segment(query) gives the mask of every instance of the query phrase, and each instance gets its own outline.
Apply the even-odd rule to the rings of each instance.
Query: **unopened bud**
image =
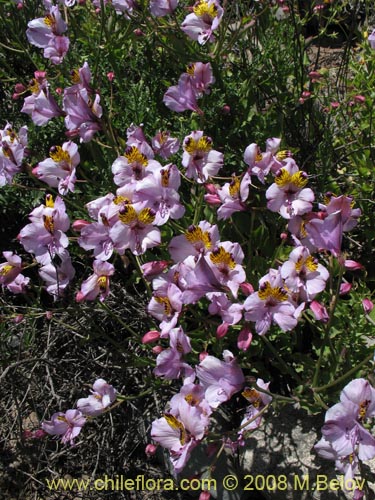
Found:
[[[157,450],[157,446],[153,444],[148,444],[145,449],[145,452],[147,456],[151,456],[155,455],[155,454]]]
[[[142,343],[144,344],[148,344],[156,342],[160,339],[160,334],[159,332],[155,330],[152,330],[148,332],[142,337]]]

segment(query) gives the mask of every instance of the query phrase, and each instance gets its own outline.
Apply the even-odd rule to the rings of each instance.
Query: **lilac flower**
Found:
[[[180,78],[177,86],[172,86],[168,88],[164,95],[163,100],[164,104],[170,109],[177,112],[182,112],[188,110],[190,110],[202,115],[203,111],[198,107],[197,101],[197,97],[196,92],[191,83],[191,80],[188,74],[183,74]]]
[[[330,195],[328,204],[319,206],[323,210],[320,217],[313,218],[305,224],[305,230],[309,239],[314,246],[319,249],[324,249],[329,251],[336,256],[341,253],[341,249],[343,232],[353,229],[358,223],[357,219],[361,214],[361,210],[352,208],[353,199],[344,195],[337,197]]]
[[[243,211],[247,209],[245,202],[248,197],[249,187],[249,183],[244,179],[242,180],[232,173],[232,180],[230,183],[226,183],[222,188],[217,191],[221,204],[217,212],[219,220],[230,218],[232,214],[238,211]]]
[[[181,327],[172,329],[169,333],[170,339],[170,347],[162,351],[158,356],[156,360],[156,367],[153,371],[154,375],[171,380],[176,379],[182,376],[185,380],[187,377],[190,381],[191,377],[195,378],[194,370],[183,360],[183,355],[191,352],[190,340]]]
[[[51,39],[48,45],[44,50],[44,57],[50,59],[52,63],[57,65],[62,63],[63,60],[69,49],[70,41],[68,37],[62,36],[56,36]]]
[[[350,401],[357,405],[358,413],[358,420],[365,421],[365,419],[375,417],[375,390],[368,381],[362,378],[351,380],[351,382],[345,386],[340,395],[340,401],[344,403]]]
[[[76,179],[76,166],[79,164],[80,158],[77,145],[70,141],[65,143],[61,146],[53,146],[50,150],[50,157],[47,159],[39,163],[33,170],[33,174],[52,187],[58,187],[58,190],[61,195],[66,195],[69,191],[74,192],[74,187]]]
[[[126,131],[127,137],[126,146],[134,146],[144,155],[149,159],[154,159],[154,152],[152,148],[148,143],[143,131],[143,124],[137,125],[131,124]]]
[[[223,165],[223,155],[224,154],[212,149],[212,140],[209,136],[204,136],[202,131],[193,131],[190,135],[185,137],[183,144],[184,154],[183,152],[182,164],[186,169],[186,177],[196,179],[198,183],[203,183],[207,181],[210,176],[215,176]]]
[[[94,273],[81,284],[81,289],[76,296],[76,301],[80,302],[84,300],[95,300],[98,295],[100,295],[100,301],[104,301],[109,294],[109,284],[110,282],[109,277],[113,275],[115,270],[112,264],[98,260],[94,260],[93,267]]]
[[[58,412],[52,415],[51,420],[42,422],[41,426],[44,431],[52,435],[62,436],[61,440],[63,444],[67,444],[69,442],[72,447],[74,444],[74,440],[79,434],[83,426],[86,422],[86,419],[79,410],[70,409],[65,412]]]
[[[82,398],[77,401],[77,408],[85,415],[91,416],[95,416],[99,415],[116,400],[116,394],[117,392],[112,385],[108,384],[104,379],[99,378],[94,382],[93,387],[92,394],[86,398]]]
[[[180,197],[177,191],[180,185],[180,172],[174,164],[169,164],[164,167],[154,171],[140,182],[138,188],[136,188],[136,199],[141,202],[144,201],[155,213],[155,225],[161,225],[166,223],[169,218],[178,219],[182,217],[185,212],[185,208],[180,202]]]
[[[11,124],[8,122],[4,129],[0,131],[0,186],[11,183],[15,174],[20,172],[22,163],[25,153],[25,148],[27,145],[27,127],[21,127],[18,134],[12,128]]]
[[[8,251],[4,251],[3,256],[6,260],[6,262],[0,264],[0,285],[5,286],[11,292],[16,294],[20,293],[24,293],[26,287],[30,280],[21,274],[22,268],[22,261],[20,257],[12,252]]]
[[[40,48],[46,48],[54,36],[59,36],[66,31],[67,27],[66,23],[62,18],[58,6],[52,6],[48,14],[44,17],[35,19],[29,22],[26,34],[29,42],[34,45]]]
[[[262,416],[257,417],[260,411],[272,401],[272,396],[263,392],[260,392],[254,388],[245,387],[245,388],[242,394],[247,400],[251,404],[247,407],[245,415],[240,425],[241,429],[239,432],[239,439],[243,439],[246,432],[255,429],[260,426],[261,422]],[[270,383],[266,383],[261,379],[257,379],[256,383],[258,387],[267,391],[269,387]],[[252,422],[247,423],[248,421],[254,419]]]
[[[178,139],[171,137],[169,131],[159,131],[152,140],[152,147],[155,153],[162,157],[163,159],[167,159],[178,151],[180,147],[180,143]]]
[[[155,171],[161,170],[162,166],[159,162],[148,157],[144,152],[142,146],[138,147],[135,145],[128,146],[123,155],[117,158],[112,165],[112,172],[114,175],[114,180],[115,184],[121,187],[127,185],[128,183],[138,181],[143,179]]]
[[[159,245],[161,241],[160,230],[154,227],[155,213],[151,208],[138,208],[137,204],[124,204],[120,209],[118,217],[119,219],[110,230],[110,235],[115,247],[119,253],[123,253],[128,248],[136,255],[143,254],[146,250]]]
[[[19,238],[26,251],[34,254],[37,261],[42,265],[46,265],[52,262],[56,255],[64,258],[69,241],[65,233],[68,229],[70,224],[66,211],[65,205],[62,199],[58,196],[54,202],[51,195],[47,195],[46,200],[46,205],[42,205],[33,210],[29,216],[31,223],[25,226],[19,234]]]
[[[43,266],[39,269],[39,274],[48,287],[46,289],[49,294],[53,296],[55,300],[59,297],[63,295],[66,288],[75,275],[75,270],[71,263],[71,259],[69,255],[63,257],[64,258],[60,264],[49,263]]]
[[[45,77],[46,73],[42,71],[35,71],[35,78],[30,83],[28,89],[32,92],[31,96],[25,98],[23,107],[20,111],[30,115],[34,123],[39,126],[43,126],[51,119],[55,117],[62,116],[63,112],[59,107],[49,91],[49,85]]]
[[[153,16],[158,17],[162,17],[173,13],[176,8],[177,8],[178,4],[178,0],[151,0],[150,3],[150,11]]]
[[[272,148],[267,144],[266,152],[262,153],[259,147],[256,143],[251,143],[246,149],[244,153],[244,160],[248,167],[248,173],[251,175],[255,175],[264,185],[265,178],[268,174],[273,166],[275,162],[275,160],[271,150]],[[271,143],[275,148],[275,141],[277,141],[277,148],[280,143],[280,139],[273,139]],[[278,162],[279,168],[282,167]]]
[[[100,97],[97,93],[93,100],[85,87],[78,90],[72,90],[74,87],[69,87],[64,90],[63,108],[66,113],[65,121],[65,125],[68,130],[69,137],[80,136],[82,142],[89,142],[95,133],[101,129],[99,121],[102,115],[102,108],[100,105]]]
[[[330,441],[326,440],[324,435],[320,440],[314,447],[318,455],[325,459],[335,461],[335,465],[338,471],[344,474],[345,482],[354,478],[356,473],[358,470],[358,466],[359,464],[357,455],[353,454],[346,456],[340,456],[334,449]]]
[[[205,398],[212,408],[217,408],[220,404],[229,400],[233,394],[241,390],[245,381],[244,376],[241,370],[231,352],[226,350],[223,354],[224,361],[221,361],[216,357],[209,355],[196,367],[196,372],[199,379],[205,390]]]
[[[279,212],[282,217],[289,219],[297,215],[301,215],[312,210],[312,203],[314,200],[314,192],[309,188],[305,188],[307,182],[307,174],[299,170],[294,160],[288,157],[287,165],[278,170],[275,177],[275,183],[270,186],[266,192],[266,197],[268,201],[267,206],[271,211]]]
[[[223,289],[221,287],[228,288],[234,297],[237,297],[237,294],[240,284],[246,280],[246,275],[242,265],[241,266],[244,256],[243,251],[238,243],[226,242],[221,242],[212,252],[204,257],[213,275],[217,281],[219,286],[216,288]]]
[[[289,296],[287,291],[284,287],[284,283],[282,278],[280,272],[270,268],[269,273],[262,278],[259,283],[259,291],[254,293],[247,298],[244,303],[245,317],[245,321],[255,321],[256,325],[256,332],[260,335],[264,335],[269,329],[272,322],[276,323],[284,331],[288,331],[293,329],[297,324],[297,320],[300,310],[296,309]]]
[[[368,37],[368,41],[372,49],[375,49],[375,30],[373,30],[371,34]]]
[[[203,94],[210,94],[210,86],[215,83],[215,78],[213,75],[211,63],[194,62],[188,65],[184,74],[187,74],[190,82],[196,94],[196,97],[199,98],[203,96]]]
[[[163,337],[168,335],[170,330],[176,326],[180,314],[183,306],[181,290],[174,284],[164,280],[159,282],[148,306],[148,313],[160,321],[161,336]]]
[[[293,293],[298,294],[300,301],[311,301],[319,293],[325,289],[326,283],[329,277],[329,273],[325,267],[320,264],[311,256],[309,250],[305,247],[299,246],[290,253],[289,258],[281,267],[280,272],[283,279],[289,290]]]
[[[220,238],[217,226],[209,223],[205,221],[201,221],[198,226],[192,225],[188,229],[183,235],[177,236],[172,239],[169,245],[168,250],[172,258],[176,262],[180,262],[185,260],[188,256],[193,255],[197,260],[199,256],[206,254],[215,248]]]
[[[224,12],[222,8],[217,0],[198,0],[193,7],[193,12],[187,16],[181,26],[181,29],[192,39],[197,41],[202,45],[208,41],[213,42],[215,39],[213,33],[218,27]]]
[[[226,294],[221,292],[215,292],[211,293],[207,293],[207,297],[211,302],[208,308],[209,313],[213,315],[219,315],[225,324],[229,325],[233,325],[238,323],[242,318],[242,310],[243,306],[240,304],[232,303],[228,298]]]

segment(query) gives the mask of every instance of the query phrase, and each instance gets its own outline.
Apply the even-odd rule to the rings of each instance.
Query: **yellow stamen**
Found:
[[[192,63],[190,64],[186,67],[186,72],[191,76],[193,76],[195,71],[195,64]]]
[[[0,268],[0,276],[5,276],[15,267],[7,264]]]
[[[185,237],[188,241],[190,243],[193,245],[197,243],[202,243],[207,250],[211,249],[212,244],[210,234],[206,231],[202,231],[202,229],[201,228],[196,226],[191,226],[185,233]]]
[[[73,84],[77,84],[81,82],[79,71],[78,69],[75,69],[70,72],[70,77]]]
[[[53,234],[54,230],[54,221],[52,216],[48,216],[44,215],[43,218],[44,226],[46,230],[52,234]]]
[[[70,163],[71,159],[69,154],[67,151],[63,150],[61,146],[56,146],[50,149],[50,157],[54,162],[58,163],[63,161],[66,162]]]
[[[47,194],[46,197],[46,201],[45,206],[49,208],[54,208],[54,203],[53,196],[49,194]]]
[[[276,156],[275,154],[277,160],[281,161],[287,158],[292,156],[291,152],[288,150],[282,150],[278,152],[277,152]]]
[[[260,405],[261,401],[261,397],[259,392],[252,388],[253,389],[245,389],[242,393],[243,396],[257,409]]]
[[[281,189],[289,184],[293,184],[296,187],[300,189],[307,185],[308,180],[305,173],[301,171],[299,171],[290,176],[289,172],[283,167],[278,173],[275,178],[275,182]]]
[[[124,156],[128,161],[129,165],[135,163],[140,164],[145,167],[148,165],[148,161],[146,156],[140,152],[136,146],[131,146],[125,151]]]
[[[138,218],[139,222],[145,225],[148,225],[153,223],[155,219],[155,215],[151,208],[145,208],[143,209],[142,209],[138,215]]]
[[[48,15],[44,17],[44,22],[47,26],[51,28],[53,27],[55,23],[55,19],[53,15],[52,14],[48,14]]]
[[[67,420],[65,416],[58,416],[57,419],[59,421],[68,423],[67,422]]]
[[[193,12],[194,12],[196,16],[201,17],[207,15],[212,19],[216,17],[217,13],[217,8],[215,4],[208,5],[208,2],[205,0],[200,0],[200,2],[193,7]]]
[[[200,153],[207,154],[212,148],[212,142],[210,138],[206,136],[203,136],[197,141],[192,138],[189,138],[186,142],[184,147],[185,151],[191,155],[196,155],[194,154]]]
[[[107,286],[107,276],[101,276],[97,279],[97,283],[101,291],[105,291]]]
[[[283,288],[279,287],[272,287],[270,283],[271,282],[266,281],[261,287],[258,292],[258,295],[261,300],[265,300],[270,297],[276,300],[281,302],[287,300],[287,293]]]
[[[113,201],[115,205],[126,204],[130,203],[130,200],[127,198],[123,196],[119,195],[120,196],[116,196]]]
[[[234,198],[238,196],[240,189],[240,178],[236,176],[233,176],[232,180],[229,186],[229,193],[232,198]]]
[[[159,297],[155,296],[154,298],[157,303],[163,305],[165,315],[169,317],[172,313],[172,307],[170,302],[168,298],[166,297]]]
[[[306,222],[304,221],[302,221],[300,225],[300,234],[302,238],[306,238],[307,236],[307,232],[305,226],[306,226]]]
[[[370,401],[369,400],[365,400],[361,402],[359,406],[359,417],[362,421],[365,418],[368,407],[370,403]]]
[[[29,87],[28,85],[29,90],[33,93],[38,93],[40,88],[39,85],[39,84],[35,78],[33,78],[30,82]]]
[[[219,266],[223,265],[228,268],[230,269],[234,269],[236,265],[236,264],[230,253],[226,251],[221,245],[218,249],[213,251],[210,255],[210,259],[213,264],[217,266]]]
[[[169,185],[169,181],[170,173],[169,169],[162,169],[161,172],[161,183],[163,187],[168,187]]]
[[[181,446],[185,444],[187,440],[187,434],[184,425],[174,416],[170,414],[165,414],[164,417],[170,427],[174,430],[178,430],[180,434],[180,440]]]
[[[256,162],[260,162],[263,158],[262,154],[259,152],[256,154],[255,160]]]
[[[194,407],[198,405],[199,403],[199,401],[190,393],[185,396],[185,398],[184,398],[189,405]]]
[[[123,207],[118,215],[119,218],[122,223],[130,225],[133,221],[134,222],[138,219],[136,211],[132,205],[128,204]]]
[[[304,266],[311,272],[313,272],[317,270],[318,266],[318,264],[312,256],[310,255],[305,259],[301,256],[297,261],[295,265],[295,269],[298,274],[301,271]]]

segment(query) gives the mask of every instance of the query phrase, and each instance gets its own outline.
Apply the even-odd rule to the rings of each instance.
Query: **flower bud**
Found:
[[[353,260],[345,260],[344,265],[346,269],[353,270],[360,270],[364,269],[363,265]]]
[[[229,115],[231,113],[231,109],[229,105],[224,105],[221,109],[222,113],[225,115]]]
[[[252,294],[254,292],[254,288],[253,287],[250,283],[245,282],[241,284],[240,283],[240,288],[244,295],[248,296]]]
[[[373,303],[370,299],[366,298],[362,300],[362,305],[365,312],[365,314],[369,314],[372,310],[374,308],[374,304]]]
[[[349,293],[352,287],[352,284],[344,282],[340,284],[339,295],[345,295]]]
[[[252,334],[248,326],[244,326],[240,332],[237,341],[237,345],[238,349],[245,351],[250,347],[252,340]]]
[[[159,332],[155,330],[152,330],[148,332],[142,337],[142,343],[145,344],[149,344],[155,342],[157,342],[160,338],[160,334]]]
[[[146,455],[150,457],[151,456],[155,455],[157,448],[157,446],[153,444],[148,444],[145,449],[145,451]]]
[[[222,338],[227,334],[229,325],[225,322],[222,323],[222,324],[217,327],[216,334],[217,338]]]
[[[322,321],[324,323],[328,322],[329,318],[329,317],[328,313],[326,309],[323,305],[316,301],[312,301],[310,305],[310,309],[313,313],[315,317],[318,321]]]
[[[106,76],[107,76],[108,80],[111,82],[113,81],[115,77],[115,73],[113,72],[108,72]]]
[[[198,500],[209,500],[211,497],[210,492],[206,491],[202,491],[200,495]]]
[[[80,219],[75,221],[74,221],[72,225],[72,229],[75,231],[80,232],[85,226],[90,225],[90,222]]]
[[[160,274],[168,267],[169,263],[168,261],[164,260],[160,261],[154,261],[148,262],[142,265],[141,267],[144,277],[154,276]]]
[[[209,194],[205,194],[204,197],[205,202],[210,205],[215,206],[221,205],[221,200],[219,196],[217,195]]]
[[[204,351],[200,353],[199,356],[199,361],[201,362],[208,356],[208,352]]]
[[[158,345],[159,346],[155,346],[152,348],[152,352],[156,355],[158,355],[164,350],[163,347]]]

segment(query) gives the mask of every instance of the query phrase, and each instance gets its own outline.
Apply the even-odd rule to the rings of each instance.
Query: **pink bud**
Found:
[[[160,274],[168,267],[169,263],[168,261],[164,260],[160,261],[154,261],[148,262],[142,265],[141,268],[143,272],[144,277],[154,276]]]
[[[43,429],[39,429],[34,432],[33,437],[35,439],[40,439],[44,438],[47,434]]]
[[[318,81],[323,76],[317,71],[310,71],[308,75],[312,82]]]
[[[311,96],[311,92],[307,91],[303,91],[302,94],[302,98],[306,99],[310,97]]]
[[[237,345],[238,349],[245,351],[250,347],[252,340],[252,334],[248,326],[244,326],[240,332],[237,341]]]
[[[53,312],[51,311],[46,311],[45,316],[46,314],[46,319],[49,320],[51,320],[53,316]]]
[[[361,104],[365,103],[366,99],[363,95],[358,95],[354,96],[354,101],[357,103]]]
[[[158,355],[163,351],[163,347],[161,346],[155,346],[152,348],[152,352],[156,355]]]
[[[111,82],[113,81],[115,77],[115,73],[113,72],[108,72],[107,75],[108,80]]]
[[[26,88],[22,83],[18,83],[16,84],[14,89],[16,93],[21,93],[25,91],[26,89]]]
[[[33,437],[33,432],[29,430],[25,430],[22,434],[22,438],[25,439],[32,439]]]
[[[373,303],[370,299],[366,298],[362,300],[362,302],[363,308],[365,312],[365,314],[369,314],[372,310],[374,308],[374,304]]]
[[[62,95],[63,91],[64,90],[60,87],[57,87],[55,90],[58,95]]]
[[[208,356],[208,352],[204,351],[200,353],[199,356],[199,361],[201,362]]]
[[[133,32],[135,36],[139,37],[143,37],[144,35],[144,34],[141,29],[138,28],[133,31]]]
[[[284,241],[287,240],[288,236],[287,233],[284,232],[280,234],[280,239]]]
[[[46,72],[44,71],[38,70],[34,72],[35,79],[39,80],[43,80],[46,76]]]
[[[251,295],[254,291],[254,290],[253,286],[249,283],[245,282],[241,284],[240,283],[240,288],[243,293],[247,296]]]
[[[72,228],[73,230],[78,232],[82,230],[85,226],[90,225],[90,222],[80,219],[75,221],[72,224]]]
[[[340,103],[336,101],[332,102],[331,101],[331,106],[333,109],[337,109],[340,105]]]
[[[217,191],[217,187],[213,184],[211,183],[207,183],[203,185],[207,193],[214,195],[216,195],[218,190]]]
[[[221,109],[222,113],[225,115],[229,115],[231,111],[231,109],[229,105],[224,105]]]
[[[360,270],[364,269],[364,266],[357,262],[353,260],[345,260],[344,265],[346,269],[353,270]]]
[[[301,96],[298,100],[298,101],[300,104],[304,104],[305,100],[305,98],[304,100]]]
[[[222,323],[222,324],[217,327],[216,334],[217,338],[222,338],[227,334],[229,325],[225,322]]]
[[[219,196],[217,195],[209,194],[205,194],[204,197],[205,202],[210,205],[215,206],[221,205],[221,200]]]
[[[211,497],[210,492],[206,491],[202,491],[200,495],[198,500],[209,500]]]
[[[16,6],[18,10],[22,10],[23,8],[23,4],[24,3],[20,2],[16,4],[18,5]]]
[[[345,295],[349,293],[352,287],[352,284],[344,282],[340,284],[339,295]]]
[[[157,342],[160,338],[160,334],[159,332],[155,330],[150,330],[152,331],[147,332],[142,338],[141,342],[144,344],[151,344],[149,343]]]
[[[16,316],[13,321],[14,321],[14,323],[18,324],[22,322],[24,319],[24,315],[20,314]]]
[[[322,321],[324,323],[328,322],[329,318],[326,308],[323,305],[316,301],[312,301],[310,305],[310,309],[313,313],[315,317],[318,321]]]
[[[153,444],[148,444],[145,449],[145,452],[147,456],[151,456],[155,455],[157,448],[158,447]]]
[[[78,303],[83,301],[85,296],[84,296],[83,292],[79,291],[80,292],[77,292],[75,299]]]

